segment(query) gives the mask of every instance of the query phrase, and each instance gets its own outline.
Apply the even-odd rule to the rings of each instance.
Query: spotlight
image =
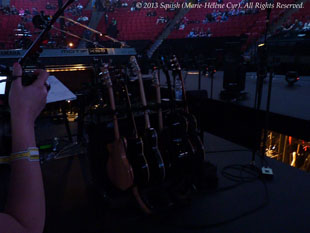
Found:
[[[74,45],[72,42],[69,42],[68,45],[71,49]]]
[[[288,83],[290,87],[291,86],[296,82],[299,80],[299,76],[297,72],[295,71],[288,71],[286,75],[285,79]]]

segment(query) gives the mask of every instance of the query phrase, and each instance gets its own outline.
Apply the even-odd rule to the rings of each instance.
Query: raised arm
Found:
[[[9,191],[5,213],[0,213],[0,231],[8,233],[39,233],[43,232],[45,217],[45,203],[44,190],[40,165],[39,161],[30,161],[27,159],[20,159],[11,162],[11,174]],[[12,146],[12,152],[15,153],[28,150],[29,147],[36,147],[34,127],[34,121],[43,109],[46,102],[47,90],[45,84],[49,74],[43,70],[37,70],[38,79],[30,86],[24,87],[21,81],[22,69],[17,62],[13,67],[13,76],[19,77],[12,83],[9,98],[9,103],[11,110]]]

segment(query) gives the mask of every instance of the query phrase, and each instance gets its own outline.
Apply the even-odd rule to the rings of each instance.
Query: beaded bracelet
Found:
[[[40,160],[39,155],[39,149],[36,147],[30,147],[25,151],[17,152],[13,153],[9,156],[6,156],[0,157],[0,164],[7,164],[14,161],[22,159],[26,159],[29,161],[38,161]]]

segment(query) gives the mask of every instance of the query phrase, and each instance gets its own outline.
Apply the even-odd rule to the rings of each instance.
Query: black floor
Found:
[[[87,161],[77,156],[45,163],[42,167],[45,179],[47,210],[47,219],[45,232],[69,233],[88,232],[139,232],[143,233],[158,232],[170,233],[195,232],[251,232],[255,233],[270,232],[309,232],[308,211],[310,207],[310,191],[309,174],[288,166],[277,161],[268,159],[269,164],[274,173],[273,179],[264,183],[258,180],[250,183],[246,183],[228,190],[203,194],[195,194],[192,199],[191,204],[156,216],[144,216],[137,207],[121,203],[116,207],[111,208],[103,203],[103,189],[94,188],[91,178],[89,180]],[[224,178],[220,172],[224,166],[235,164],[249,164],[252,158],[252,153],[241,147],[206,133],[206,144],[209,149],[205,159],[217,166],[219,179],[219,190],[235,183]],[[81,167],[85,169],[84,173]]]
[[[303,172],[274,160],[267,160],[274,173],[273,179],[264,183],[259,180],[251,183],[246,183],[229,190],[203,194],[195,194],[190,205],[156,216],[144,216],[137,206],[129,205],[125,202],[109,206],[104,201],[104,188],[94,182],[90,175],[87,159],[80,160],[77,156],[60,160],[52,161],[42,166],[45,176],[47,203],[47,220],[45,232],[69,233],[88,232],[127,232],[140,233],[162,232],[166,233],[199,232],[250,232],[254,233],[271,232],[307,232],[310,225],[307,215],[310,205],[310,193],[309,174]],[[275,76],[273,83],[271,110],[273,112],[309,120],[310,110],[306,106],[310,99],[309,89],[310,83],[309,77],[304,77],[292,87],[288,87],[283,76]],[[253,154],[242,147],[206,133],[205,142],[207,149],[206,160],[217,166],[219,181],[219,189],[235,184],[221,175],[222,168],[228,165],[237,164],[250,164]],[[254,73],[247,73],[245,92],[248,92],[248,99],[235,103],[247,106],[253,106],[256,80]],[[219,94],[222,89],[223,72],[217,72],[214,79],[213,99],[219,99]],[[198,75],[185,75],[187,90],[195,90],[198,86]],[[202,88],[207,89],[210,95],[211,82],[209,78],[202,78]],[[262,108],[265,108],[267,88],[267,81],[264,85]]]

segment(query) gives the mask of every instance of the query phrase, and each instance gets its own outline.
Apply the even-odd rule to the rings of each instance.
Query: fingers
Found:
[[[19,63],[14,63],[13,67],[13,71],[12,73],[13,77],[19,77],[15,79],[12,83],[12,87],[21,88],[22,86],[22,78],[21,80],[22,73],[22,69]]]
[[[33,84],[37,86],[40,86],[45,85],[46,80],[47,81],[49,74],[50,73],[48,73],[44,70],[37,70],[33,73],[38,76],[37,77],[37,78]]]
[[[22,69],[19,63],[14,63],[13,68],[13,76],[21,76],[22,74]]]

